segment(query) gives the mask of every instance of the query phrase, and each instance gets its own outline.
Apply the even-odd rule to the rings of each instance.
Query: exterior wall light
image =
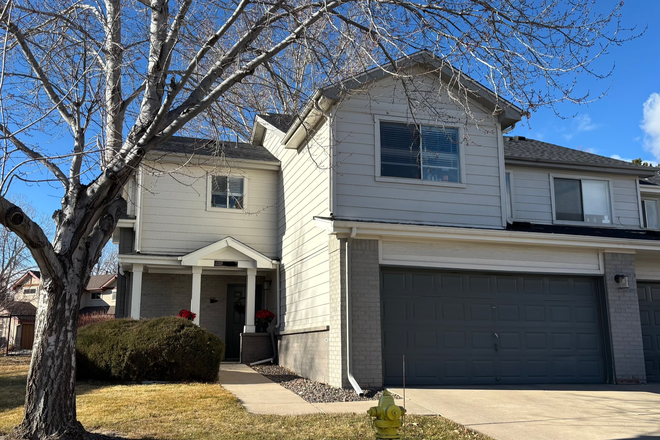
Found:
[[[629,288],[629,284],[628,277],[625,275],[618,274],[614,276],[614,281],[618,284],[620,289]]]

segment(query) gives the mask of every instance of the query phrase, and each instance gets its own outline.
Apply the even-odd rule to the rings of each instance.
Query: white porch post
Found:
[[[193,322],[198,325],[200,321],[201,297],[201,281],[202,267],[198,266],[192,266],[192,289],[191,308],[191,312],[197,314]]]
[[[131,306],[131,318],[138,320],[140,317],[141,295],[142,281],[142,277],[144,265],[140,264],[134,264],[132,274]]]
[[[255,333],[255,317],[256,309],[255,311],[256,289],[256,278],[257,268],[247,268],[247,281],[246,304],[246,323],[244,329],[244,333]]]

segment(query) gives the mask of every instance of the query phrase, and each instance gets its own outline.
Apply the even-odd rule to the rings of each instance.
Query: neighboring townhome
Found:
[[[35,270],[28,270],[11,288],[13,300],[17,302],[27,302],[36,307],[38,305],[40,285],[40,272]]]
[[[81,299],[80,314],[86,314],[93,313],[100,314],[115,315],[115,311],[117,288],[117,274],[105,274],[99,275],[91,276],[88,284]]]
[[[122,273],[119,280],[117,316],[148,317],[175,314],[184,307],[197,314],[196,321],[227,341],[227,359],[240,357],[240,337],[255,333],[254,312],[264,306],[277,314],[279,364],[313,379],[341,387],[377,387],[403,383],[404,359],[407,385],[570,383],[637,383],[660,379],[660,348],[656,344],[660,331],[652,318],[660,312],[660,247],[657,170],[537,141],[503,136],[522,118],[522,111],[459,72],[439,63],[430,53],[422,52],[410,58],[403,67],[418,74],[414,79],[390,75],[381,67],[318,91],[300,115],[257,115],[250,144],[221,143],[177,137],[159,151],[150,153],[134,182],[126,188],[130,216],[121,220],[115,234]],[[469,115],[446,84],[459,84],[470,99]]]

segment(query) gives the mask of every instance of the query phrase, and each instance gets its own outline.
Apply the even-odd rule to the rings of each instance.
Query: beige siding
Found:
[[[14,292],[14,301],[27,302],[31,302],[34,306],[38,306],[39,300],[39,289],[40,283],[32,279],[24,284],[18,287]],[[28,294],[24,292],[27,290],[31,290],[34,289],[36,293]]]
[[[328,241],[326,233],[315,226],[314,216],[325,216],[329,215],[328,144],[329,129],[325,122],[310,141],[298,150],[286,149],[281,145],[282,134],[274,130],[267,130],[263,145],[281,161],[279,214],[280,255],[282,260],[280,276],[281,300],[280,309],[284,330],[302,329],[329,324],[329,288]]]
[[[453,269],[487,270],[521,272],[588,274],[602,274],[602,265],[597,250],[553,247],[505,245],[499,244],[485,244],[458,242],[426,242],[382,241],[381,246],[381,264],[420,267],[433,267]]]
[[[512,193],[514,205],[514,220],[546,224],[552,224],[553,220],[551,192],[551,175],[580,179],[581,178],[593,178],[608,179],[610,183],[614,219],[613,227],[640,229],[640,220],[636,178],[631,176],[620,176],[609,174],[578,171],[557,170],[516,165],[506,167],[507,171],[512,173]]]
[[[466,119],[465,112],[445,98],[440,98],[434,78],[421,77],[415,88],[427,91],[421,99],[431,99],[439,114],[431,114],[420,111],[414,115],[414,119],[423,124],[457,126],[460,130],[461,144],[464,154],[465,187],[453,187],[437,182],[429,182],[412,179],[401,179],[396,182],[387,182],[377,179],[376,134],[376,119],[414,122],[403,89],[394,79],[382,80],[368,90],[355,93],[340,104],[336,114],[334,141],[336,147],[335,166],[336,192],[335,215],[348,218],[385,221],[420,222],[433,224],[475,226],[502,228],[500,169],[497,126],[489,116],[479,110],[476,104],[471,108],[478,123]]]
[[[156,175],[145,172],[141,216],[141,237],[139,245],[142,253],[169,254],[185,254],[213,243],[226,237],[231,236],[268,256],[275,257],[277,252],[277,171],[242,168],[223,169],[203,168],[191,166],[183,169],[173,164],[156,165],[163,172]],[[218,209],[207,209],[207,176],[208,172],[229,173],[233,176],[244,176],[246,183],[246,210]]]

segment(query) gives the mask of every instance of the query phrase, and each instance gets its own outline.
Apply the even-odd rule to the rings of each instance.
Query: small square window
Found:
[[[214,208],[240,209],[244,209],[244,179],[240,178],[223,176],[211,176],[211,193],[210,206]]]
[[[90,295],[90,299],[95,300],[101,300],[102,298],[101,293],[99,292],[91,292]]]
[[[380,176],[391,177],[460,183],[459,128],[408,124],[380,121],[380,153],[381,163]]]
[[[555,220],[562,221],[591,223],[592,224],[611,224],[611,206],[609,184],[607,181],[599,180],[587,180],[563,178],[554,178]]]

